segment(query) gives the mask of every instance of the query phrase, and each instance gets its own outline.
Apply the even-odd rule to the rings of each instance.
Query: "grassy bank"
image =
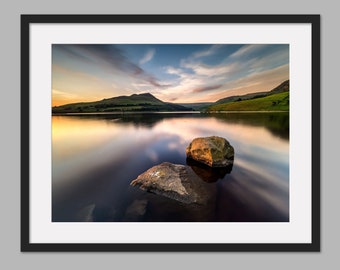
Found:
[[[252,99],[246,100],[236,101],[220,104],[213,105],[207,108],[207,111],[289,111],[289,92],[283,92],[285,93],[274,94],[269,96]]]

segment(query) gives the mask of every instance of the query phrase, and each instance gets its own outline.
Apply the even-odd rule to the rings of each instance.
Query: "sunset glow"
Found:
[[[52,106],[57,106],[69,103],[95,101],[118,96],[149,92],[162,101],[179,103],[214,102],[221,98],[255,92],[269,91],[289,78],[289,44],[125,44],[53,44],[52,49]]]

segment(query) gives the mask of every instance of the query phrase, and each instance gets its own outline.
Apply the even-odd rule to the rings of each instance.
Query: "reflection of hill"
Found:
[[[210,113],[206,114],[194,113],[140,113],[110,114],[75,114],[73,115],[69,114],[66,116],[78,117],[84,119],[100,119],[115,123],[128,123],[138,127],[142,127],[151,128],[160,122],[166,119],[177,118],[215,118],[224,122],[254,126],[264,127],[274,135],[284,139],[289,139],[289,112],[265,113]]]
[[[120,119],[116,122],[121,123],[131,123],[135,125],[135,126],[139,126],[152,128],[154,126],[159,122],[163,121],[164,119],[175,118],[187,117],[191,115],[191,114],[180,114],[173,113],[169,114],[163,113],[150,113],[148,114],[128,114],[120,115]]]
[[[63,114],[66,116],[71,117],[75,117],[83,119],[88,119],[105,120],[109,122],[116,123],[122,123],[133,124],[134,126],[141,127],[151,128],[157,124],[165,119],[191,117],[202,117],[202,115],[198,113],[115,113],[109,114],[111,113],[105,114],[96,113],[86,114],[80,114]]]
[[[274,135],[284,139],[289,139],[289,112],[284,112],[280,113],[224,113],[208,114],[218,119],[229,123],[242,124],[253,126],[260,126],[264,127]]]

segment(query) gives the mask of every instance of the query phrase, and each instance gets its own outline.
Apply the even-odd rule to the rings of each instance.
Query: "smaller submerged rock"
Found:
[[[205,164],[211,167],[224,167],[232,165],[234,160],[234,149],[226,139],[221,137],[216,136],[207,137],[195,138],[189,145],[186,149],[186,153],[187,157],[197,161]]]
[[[133,180],[129,185],[141,187],[140,189],[144,190],[176,200],[183,203],[190,204],[194,203],[199,204],[206,204],[214,199],[214,191],[213,186],[202,181],[189,166],[174,164],[167,162],[161,164],[153,167],[137,177],[137,179]]]

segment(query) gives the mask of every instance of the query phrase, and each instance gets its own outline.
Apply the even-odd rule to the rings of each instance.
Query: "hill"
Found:
[[[144,93],[142,94],[134,94],[130,96],[121,96],[100,100],[102,101],[88,102],[84,102],[68,104],[60,106],[56,106],[52,108],[52,113],[71,113],[104,112],[114,112],[153,111],[155,112],[160,111],[190,111],[191,109],[185,107],[177,104],[170,103],[164,102],[158,99],[149,93]]]
[[[256,92],[258,93],[254,93],[242,95],[232,96],[221,99],[215,102],[213,105],[220,104],[221,104],[238,101],[251,99],[261,97],[267,96],[268,92]]]
[[[253,93],[239,96],[233,96],[221,99],[216,102],[210,106],[206,108],[206,111],[255,111],[259,110],[264,111],[268,110],[275,111],[289,111],[289,80],[282,83],[270,91]],[[286,95],[277,95],[284,93]]]
[[[217,104],[221,104],[225,103],[252,99],[266,96],[270,95],[289,91],[289,80],[286,80],[278,86],[271,90],[266,92],[261,92],[246,94],[244,95],[232,96],[221,99],[215,102],[213,105]]]
[[[273,94],[263,97],[245,100],[213,105],[208,107],[207,111],[289,111],[289,92],[284,92],[277,94]]]
[[[269,94],[276,94],[285,92],[289,92],[289,80],[287,80],[285,81],[278,86],[273,89],[270,92],[269,90]]]

